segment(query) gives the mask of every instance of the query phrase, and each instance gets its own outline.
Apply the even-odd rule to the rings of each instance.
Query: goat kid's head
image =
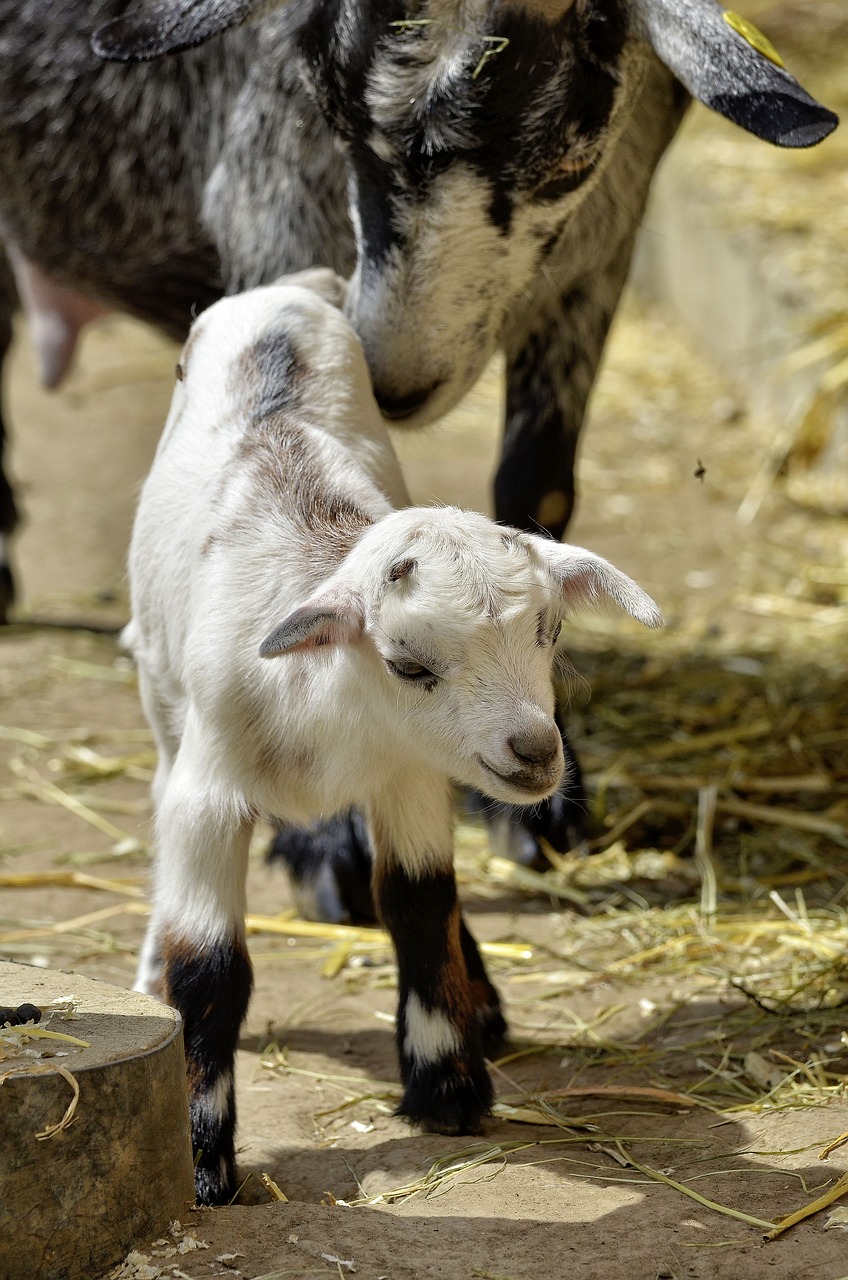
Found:
[[[648,626],[659,626],[662,618],[655,604],[631,579],[589,551],[500,527],[483,516],[454,509],[410,508],[387,516],[369,529],[335,574],[267,636],[259,652],[267,658],[312,651],[331,654],[334,646],[352,646],[356,652],[352,669],[371,719],[386,725],[386,739],[459,781],[506,803],[531,803],[551,795],[560,782],[564,766],[561,739],[555,723],[555,648],[564,616],[573,608],[613,603]]]
[[[303,0],[298,42],[308,84],[346,154],[358,259],[346,306],[365,348],[378,401],[387,417],[416,424],[437,418],[473,383],[496,344],[505,316],[522,294],[603,169],[638,97],[646,43],[695,96],[753,133],[781,146],[809,146],[833,130],[837,118],[813,100],[781,66],[774,51],[755,29],[711,0]],[[147,58],[196,44],[252,15],[278,7],[280,0],[158,0],[140,4],[96,34],[95,49],[106,57]]]

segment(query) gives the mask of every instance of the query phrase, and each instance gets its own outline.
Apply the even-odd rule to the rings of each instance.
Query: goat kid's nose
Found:
[[[530,733],[521,733],[513,735],[508,741],[508,747],[516,758],[522,765],[542,769],[550,768],[557,760],[560,748],[560,735],[554,726],[547,730]]]

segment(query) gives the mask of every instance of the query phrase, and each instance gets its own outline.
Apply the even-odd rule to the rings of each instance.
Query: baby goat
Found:
[[[181,359],[171,412],[140,502],[130,553],[133,617],[125,635],[138,663],[142,699],[160,754],[154,785],[158,849],[155,906],[137,980],[183,1013],[199,1200],[224,1201],[234,1193],[234,1052],[252,984],[244,931],[246,862],[252,825],[261,814],[302,823],[359,804],[366,816],[373,845],[375,898],[396,950],[399,975],[397,1040],[405,1089],[399,1112],[428,1128],[451,1133],[473,1130],[492,1102],[484,1055],[506,1030],[497,996],[460,914],[452,865],[452,782],[464,783],[506,803],[534,803],[552,794],[561,779],[564,755],[554,719],[553,653],[563,617],[569,608],[609,600],[650,627],[660,624],[658,608],[634,582],[590,552],[499,526],[484,516],[455,509],[407,507],[404,485],[354,332],[341,313],[345,287],[331,272],[314,271],[216,303],[194,325]]]

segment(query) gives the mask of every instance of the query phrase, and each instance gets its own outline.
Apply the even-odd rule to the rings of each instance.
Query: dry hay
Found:
[[[561,1161],[575,1177],[659,1182],[764,1232],[777,1228],[769,1212],[745,1213],[699,1193],[696,1180],[667,1174],[680,1141],[651,1134],[651,1160],[639,1155],[640,1140],[621,1130],[621,1116],[699,1109],[721,1119],[844,1102],[848,1055],[844,1008],[848,1000],[848,885],[845,850],[848,845],[848,691],[839,629],[807,616],[781,618],[781,650],[769,650],[761,638],[775,639],[773,616],[746,636],[708,637],[697,620],[668,636],[660,653],[652,642],[616,641],[599,629],[573,661],[593,692],[578,683],[571,723],[592,799],[592,852],[549,853],[551,868],[542,874],[493,855],[482,827],[462,823],[457,840],[458,875],[464,896],[512,912],[502,932],[482,948],[506,1002],[516,1044],[494,1067],[500,1094],[495,1117],[532,1134],[452,1150],[409,1185],[362,1192],[361,1204],[441,1194],[471,1178],[496,1176],[505,1162]],[[60,807],[83,833],[96,828],[104,846],[96,871],[60,866],[41,872],[0,871],[0,889],[65,886],[103,893],[107,905],[57,921],[7,921],[0,932],[0,949],[26,958],[60,944],[72,960],[134,947],[111,931],[111,922],[146,915],[142,876],[112,872],[132,834],[103,817],[102,790],[121,777],[144,796],[152,762],[147,741],[80,741],[80,735],[37,734],[10,726],[2,734],[13,745],[7,784],[37,803]],[[281,936],[297,941],[283,956],[294,964],[314,963],[325,979],[352,988],[395,986],[388,939],[377,930],[310,924],[289,916],[249,916],[259,954]],[[393,1110],[399,1096],[397,1082],[311,1072],[337,1100],[314,1115],[321,1131]],[[520,1082],[526,1064],[554,1055],[567,1083],[539,1092]],[[844,1181],[823,1166],[823,1188],[802,1184],[798,1198],[805,1208],[844,1194]],[[262,1068],[278,1074],[303,1074],[280,1043],[266,1046]],[[837,1122],[824,1156],[844,1156],[844,1123]],[[267,1184],[268,1196],[285,1196],[285,1187]],[[539,905],[551,908],[537,928]]]
[[[733,530],[740,589],[728,610],[700,606],[694,589],[660,639],[580,624],[569,729],[586,775],[592,827],[589,852],[549,853],[545,874],[506,862],[490,849],[481,827],[462,824],[457,839],[458,874],[463,897],[505,915],[502,930],[482,948],[507,1005],[515,1048],[493,1067],[499,1091],[497,1115],[517,1136],[452,1149],[411,1183],[361,1194],[361,1202],[443,1194],[466,1179],[496,1177],[504,1162],[562,1161],[576,1178],[663,1182],[689,1197],[698,1188],[665,1173],[687,1141],[651,1133],[651,1159],[642,1159],[640,1140],[623,1132],[623,1116],[699,1110],[717,1119],[828,1107],[845,1101],[848,908],[848,532],[844,522],[789,508],[772,492],[750,537]],[[1,952],[68,965],[135,950],[143,916],[146,847],[131,828],[148,812],[146,794],[154,762],[145,731],[41,732],[11,724],[0,732],[9,756],[2,794],[63,811],[77,844],[58,866],[25,874],[14,869],[26,846],[0,845]],[[844,141],[795,158],[817,181],[787,188],[769,153],[730,132],[705,142],[699,161],[728,192],[728,217],[769,219],[774,236],[796,238],[794,266],[834,294],[828,320],[807,335],[800,360],[820,371],[822,395],[842,396],[848,273]],[[715,427],[705,483],[685,477],[699,493],[743,501],[753,453],[702,411],[716,398],[713,372],[682,375],[669,335],[643,322],[618,337],[617,362],[596,395],[595,409],[634,427],[637,446],[628,461],[662,524],[663,502],[680,480],[672,465],[664,418]],[[289,915],[248,919],[255,952],[321,973],[331,989],[391,989],[396,982],[388,941],[380,931],[308,924]],[[342,1073],[310,1073],[336,1101],[314,1114],[317,1128],[328,1134],[396,1106],[398,1083]],[[603,500],[622,497],[621,435],[604,447],[583,458],[584,488]],[[133,676],[119,663],[60,659],[36,678],[111,682],[118,695]],[[845,1110],[835,1108],[832,1138],[818,1147],[826,1198],[844,1194]],[[13,910],[14,890],[64,887],[68,908],[59,920],[21,919]],[[800,431],[788,430],[770,484],[792,444],[809,449],[830,429],[810,415]],[[262,1070],[284,1076],[305,1074],[280,1040],[265,1047]],[[529,1086],[527,1064],[551,1057],[564,1086],[540,1091]],[[75,890],[101,893],[105,905],[80,912],[71,905]],[[767,1207],[742,1219],[759,1231],[774,1229]],[[821,1188],[800,1182],[797,1200],[816,1205]],[[826,205],[829,231],[808,236]],[[270,1178],[266,1193],[278,1199],[287,1192]],[[727,1177],[746,1167],[730,1160]]]
[[[784,336],[794,349],[790,356],[771,362],[768,375],[775,383],[773,400],[787,402],[787,415],[770,440],[739,511],[743,523],[752,519],[780,474],[784,493],[801,507],[834,515],[848,515],[848,491],[846,425],[848,410],[848,136],[843,125],[821,146],[789,154],[763,145],[739,129],[719,126],[707,110],[697,108],[686,123],[686,145],[677,155],[696,188],[708,195],[712,217],[752,249],[776,295],[791,299],[797,314],[797,328]],[[848,33],[848,13],[842,0],[826,0],[811,6],[804,0],[747,0],[744,13],[766,29],[786,58],[787,68],[844,120],[848,106],[848,85],[844,73]]]

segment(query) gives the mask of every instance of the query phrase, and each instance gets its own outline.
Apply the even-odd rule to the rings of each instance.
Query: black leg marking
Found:
[[[502,1010],[499,994],[489,979],[480,951],[464,920],[460,920],[460,939],[462,951],[470,981],[473,1006],[480,1030],[483,1051],[487,1057],[493,1058],[502,1050],[508,1029]]]
[[[523,379],[510,377],[507,387],[507,420],[511,427],[505,439],[503,455],[495,478],[494,489],[496,517],[501,522],[533,532],[547,531],[557,540],[561,540],[575,508],[575,467],[580,425],[565,418],[552,387],[535,387],[532,394]],[[533,417],[532,434],[528,422]]]
[[[395,864],[376,876],[375,889],[381,915],[392,937],[397,954],[399,981],[397,1041],[405,1092],[397,1111],[426,1130],[451,1134],[477,1132],[483,1116],[491,1110],[493,1092],[483,1058],[481,1030],[474,1006],[471,983],[461,938],[461,920],[454,877],[450,872],[413,878]]]
[[[206,1205],[226,1203],[236,1191],[234,1140],[235,1125],[234,1060],[239,1030],[247,1009],[252,983],[252,969],[245,946],[239,939],[229,939],[198,946],[180,938],[169,937],[163,944],[167,1001],[179,1010],[183,1018],[197,1201]]]
[[[14,580],[8,558],[8,540],[18,524],[19,517],[12,488],[5,471],[5,456],[6,430],[0,407],[0,625],[5,625],[15,598]],[[12,313],[15,304],[14,287],[8,264],[3,254],[0,258],[0,370],[3,365],[12,340]]]

